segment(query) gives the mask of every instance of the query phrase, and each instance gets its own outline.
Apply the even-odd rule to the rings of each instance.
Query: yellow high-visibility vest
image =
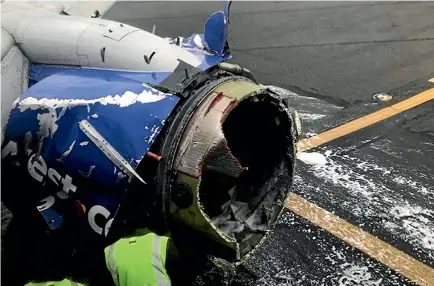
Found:
[[[171,282],[165,268],[167,244],[170,238],[166,236],[160,236],[148,231],[146,231],[136,236],[123,238],[104,249],[106,265],[110,272],[114,281],[117,286],[133,286],[137,285],[146,286],[170,286]]]

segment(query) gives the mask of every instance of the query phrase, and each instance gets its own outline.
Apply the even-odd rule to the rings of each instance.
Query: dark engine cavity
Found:
[[[226,234],[240,242],[246,238],[250,238],[252,233],[266,231],[275,220],[282,207],[282,203],[290,186],[292,178],[292,157],[293,149],[291,133],[291,120],[286,110],[280,105],[267,93],[262,93],[248,98],[242,101],[227,115],[222,124],[222,129],[227,142],[226,156],[233,156],[239,163],[243,170],[238,177],[223,174],[208,166],[213,164],[218,165],[224,164],[223,156],[217,157],[207,156],[204,160],[204,169],[202,175],[201,191],[199,193],[204,210],[210,217],[215,225]]]

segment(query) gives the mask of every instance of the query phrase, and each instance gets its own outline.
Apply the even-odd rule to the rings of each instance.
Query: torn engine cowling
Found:
[[[288,99],[265,88],[245,76],[238,76],[220,70],[206,79],[205,83],[192,93],[171,122],[159,151],[165,160],[158,168],[158,190],[162,195],[164,212],[169,222],[178,226],[182,225],[200,232],[214,241],[213,255],[233,261],[241,261],[265,236],[277,219],[283,208],[283,203],[291,187],[295,161],[296,143],[299,131],[299,123],[297,113],[288,106]]]
[[[69,244],[79,242],[89,248],[97,242],[106,245],[111,233],[122,235],[123,222],[147,216],[151,227],[162,233],[169,231],[185,240],[193,247],[193,236],[186,235],[189,231],[202,237],[210,244],[200,244],[210,254],[231,261],[240,261],[257,246],[277,219],[283,208],[283,202],[291,186],[295,162],[295,146],[300,128],[297,113],[288,106],[288,98],[257,84],[247,69],[225,63],[203,72],[190,67],[178,69],[159,84],[134,85],[129,75],[117,73],[111,78],[109,73],[103,76],[105,81],[89,81],[96,77],[91,70],[83,71],[90,83],[106,88],[112,84],[118,88],[120,79],[138,92],[124,91],[123,95],[99,97],[95,99],[52,99],[42,98],[46,89],[35,85],[13,110],[2,149],[2,178],[8,177],[15,183],[20,180],[17,192],[9,182],[4,188],[2,200],[14,214],[27,217],[39,211],[51,231],[68,228]],[[47,78],[45,85],[66,78],[72,86],[65,85],[65,97],[70,93],[82,95],[86,87],[74,85],[77,81],[69,80],[73,75],[64,74]],[[142,123],[142,116],[146,122],[154,122],[152,129]],[[29,97],[42,91],[41,99]]]

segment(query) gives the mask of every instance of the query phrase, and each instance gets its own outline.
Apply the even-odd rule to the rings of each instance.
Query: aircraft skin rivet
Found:
[[[378,101],[385,102],[390,100],[393,99],[393,96],[389,94],[385,93],[377,93],[373,95],[372,98]]]

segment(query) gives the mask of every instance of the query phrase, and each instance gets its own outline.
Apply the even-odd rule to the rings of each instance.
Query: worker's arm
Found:
[[[166,263],[165,265],[167,273],[171,280],[173,286],[182,285],[188,285],[190,278],[188,274],[188,267],[185,261],[181,257],[178,250],[175,245],[172,239],[169,238],[166,253]]]

